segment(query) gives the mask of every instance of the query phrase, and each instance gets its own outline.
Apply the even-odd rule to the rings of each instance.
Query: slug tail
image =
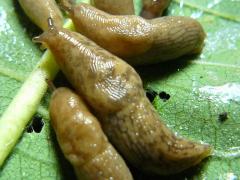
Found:
[[[200,25],[199,30],[199,38],[198,42],[195,47],[189,54],[196,55],[200,54],[205,46],[205,41],[203,40],[205,40],[207,36],[202,27]]]
[[[179,159],[175,156],[176,167],[171,168],[176,170],[173,171],[168,173],[170,174],[174,174],[179,173],[191,167],[193,167],[197,165],[201,162],[206,158],[212,155],[213,149],[210,145],[206,144],[199,143],[195,143],[187,140],[183,140],[186,141],[186,147],[184,148],[188,148],[194,145],[194,146],[192,149],[186,150],[183,149],[182,153],[179,154]],[[175,160],[171,161],[174,162],[174,161]]]
[[[203,146],[202,154],[201,152],[199,156],[197,159],[193,164],[193,166],[198,164],[204,159],[212,155],[213,151],[213,148],[209,145],[205,145],[207,144],[201,146]]]
[[[208,145],[209,144],[204,144],[197,142],[190,141],[185,139],[182,139],[182,141],[178,141],[178,145],[180,146],[176,146],[176,155],[178,156],[173,155],[172,157],[174,157],[176,161],[178,158],[178,163],[179,167],[183,167],[183,169],[179,169],[181,173],[181,171],[196,165],[200,163],[203,159],[207,158],[207,157],[212,155],[213,150],[212,146]],[[178,155],[177,150],[181,150],[180,151]],[[185,164],[185,166],[183,166],[181,165]],[[182,150],[181,148],[182,146]]]
[[[174,154],[169,154],[163,162],[159,161],[155,163],[147,165],[147,167],[145,163],[143,168],[141,169],[143,169],[147,172],[153,173],[161,175],[167,175],[176,174],[182,172],[187,169],[191,167],[193,167],[197,165],[201,162],[206,158],[212,155],[213,149],[210,145],[203,144],[190,142],[190,144],[194,145],[195,147],[189,151],[188,152],[183,150],[181,153],[181,149],[178,154],[178,151]]]

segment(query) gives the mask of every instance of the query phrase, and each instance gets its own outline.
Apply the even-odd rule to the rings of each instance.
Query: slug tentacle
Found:
[[[69,31],[61,28],[57,28],[58,33],[49,35],[47,42],[49,48],[54,55],[59,66],[78,93],[90,107],[94,110],[95,114],[101,122],[103,128],[110,140],[123,156],[133,165],[147,171],[154,172],[160,174],[171,174],[178,173],[190,167],[195,165],[211,154],[211,148],[210,146],[194,142],[176,137],[164,124],[160,119],[158,114],[146,97],[140,77],[134,69],[124,61],[103,49],[87,38],[78,33]]]
[[[97,9],[87,4],[81,3],[77,5],[73,5],[72,9],[69,13],[77,31],[95,42],[100,46],[114,54],[122,58],[132,65],[154,64],[160,62],[175,59],[182,56],[199,52],[204,43],[204,31],[201,25],[195,20],[189,17],[173,16],[158,18],[151,20],[147,20],[137,16],[131,15],[127,16],[114,16]]]
[[[50,16],[48,19],[48,29],[51,30],[55,29],[54,22],[52,18]]]
[[[43,43],[43,45],[41,46],[48,47],[45,45],[47,45],[46,41],[50,38],[48,37],[52,37],[50,36],[56,34],[60,31],[58,31],[56,26],[54,25],[54,21],[50,16],[47,20],[48,24],[48,30],[45,31],[40,35],[33,38],[32,41],[36,43]]]
[[[79,180],[85,178],[89,180],[104,180],[108,179],[121,180],[133,180],[132,176],[124,161],[114,148],[108,141],[102,130],[98,121],[90,112],[82,99],[69,89],[67,88],[58,88],[53,93],[50,103],[50,110],[51,122],[56,133],[59,144],[66,158],[70,161],[74,168]]]

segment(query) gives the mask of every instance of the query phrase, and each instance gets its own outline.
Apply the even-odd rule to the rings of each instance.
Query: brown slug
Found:
[[[195,54],[201,52],[204,43],[205,33],[200,23],[193,19],[188,17],[183,17],[171,16],[158,18],[150,20],[146,20],[138,16],[133,15],[129,16],[116,16],[108,14],[89,5],[84,3],[81,3],[77,5],[73,5],[63,2],[63,3],[74,23],[77,31],[86,36],[108,51],[122,58],[130,64],[133,65],[154,64],[163,61],[174,59],[187,54]]]
[[[63,23],[63,19],[62,14],[57,5],[55,1],[56,0],[19,0],[19,2],[24,11],[33,22],[39,27],[43,30],[47,30],[48,28],[47,18],[48,19],[50,16],[54,21],[56,26],[61,27],[62,27]]]
[[[146,171],[165,175],[177,173],[197,164],[211,154],[211,146],[198,143],[178,137],[165,126],[155,109],[146,97],[140,77],[132,67],[124,61],[100,47],[92,41],[80,34],[61,28],[55,27],[52,23],[51,19],[49,19],[50,28],[41,35],[35,38],[34,41],[46,44],[54,55],[61,69],[76,90],[77,94],[84,98],[85,102],[93,109],[96,116],[100,121],[104,131],[108,137],[110,141],[125,158],[133,165]]]
[[[118,15],[130,15],[134,14],[134,7],[133,0],[91,0],[91,4],[100,9],[111,14]]]
[[[97,180],[131,180],[133,179],[131,174],[123,159],[109,142],[104,134],[98,121],[91,113],[88,108],[80,97],[68,88],[58,88],[53,93],[51,98],[49,110],[50,110],[51,123],[56,133],[59,144],[66,158],[70,161],[73,166],[78,179]]]
[[[162,16],[163,13],[169,5],[171,1],[172,0],[142,0],[143,6],[141,13],[141,16],[147,19],[151,19],[159,16]]]
[[[116,0],[91,0],[91,4],[95,6],[97,8],[106,12],[110,14],[119,15],[133,15],[135,14],[133,0],[120,0],[122,1]],[[145,18],[147,19],[151,19],[162,15],[163,13],[169,5],[171,1],[172,0],[142,0],[142,3],[143,7],[140,15]]]

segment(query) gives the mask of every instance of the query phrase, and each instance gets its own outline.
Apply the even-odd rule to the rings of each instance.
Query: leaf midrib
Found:
[[[2,65],[0,65],[0,74],[4,76],[9,77],[11,79],[13,79],[20,82],[24,82],[27,77],[27,75],[25,75],[22,73],[17,72],[13,70],[12,69]]]

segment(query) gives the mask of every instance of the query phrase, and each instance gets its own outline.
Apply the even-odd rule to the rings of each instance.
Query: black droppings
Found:
[[[26,131],[29,133],[35,132],[36,133],[40,133],[44,125],[44,123],[41,117],[37,116],[34,116],[31,123],[30,124],[27,128]]]
[[[170,99],[170,95],[163,91],[159,93],[160,100],[161,99],[164,101],[166,101]]]
[[[31,123],[26,129],[27,134],[28,133],[32,133],[33,132],[33,128]]]
[[[156,91],[149,89],[146,90],[146,95],[151,103],[152,101],[153,103],[154,98],[158,95]]]
[[[40,133],[44,125],[44,123],[41,117],[37,116],[33,119],[32,126],[33,126],[33,130],[37,133]]]
[[[228,113],[227,112],[223,112],[219,114],[218,119],[220,122],[223,122],[227,120],[228,118]]]

